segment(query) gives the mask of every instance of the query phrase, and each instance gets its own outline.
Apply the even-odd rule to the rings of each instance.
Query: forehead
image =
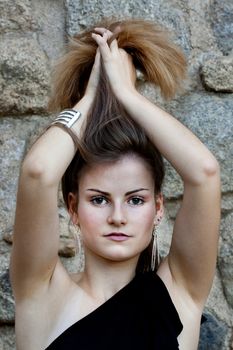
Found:
[[[152,172],[149,167],[145,160],[138,156],[134,155],[126,155],[116,161],[112,162],[106,162],[85,166],[82,171],[80,175],[79,182],[79,186],[80,190],[84,187],[94,186],[97,188],[108,191],[115,188],[124,188],[127,190],[129,190],[140,187],[146,187],[152,189],[154,188],[154,181],[153,177]]]

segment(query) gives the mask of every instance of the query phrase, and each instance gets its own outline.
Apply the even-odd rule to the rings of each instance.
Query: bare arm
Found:
[[[181,177],[184,183],[184,191],[182,205],[178,213],[175,223],[171,247],[168,259],[169,266],[172,276],[176,282],[184,287],[196,301],[203,301],[207,296],[211,286],[215,270],[217,253],[219,222],[220,220],[220,184],[219,169],[217,161],[205,146],[185,127],[170,115],[148,101],[143,97],[136,94],[131,95],[129,93],[125,98],[124,104],[131,116],[140,124],[144,127],[147,133],[163,155],[173,166]]]
[[[217,253],[218,234],[220,215],[220,184],[219,167],[215,158],[196,136],[172,116],[150,102],[135,90],[135,74],[130,57],[123,50],[119,50],[116,39],[111,43],[110,48],[105,41],[103,28],[97,31],[102,35],[92,35],[99,45],[105,68],[112,88],[116,96],[126,109],[132,118],[144,128],[152,141],[164,156],[173,166],[181,177],[184,183],[184,193],[182,206],[176,219],[171,247],[167,262],[167,266],[175,283],[188,292],[195,301],[203,303],[208,294],[214,275]]]
[[[64,131],[57,127],[52,127],[39,138],[27,155],[24,160],[21,169],[18,188],[16,212],[14,228],[14,238],[12,255],[11,260],[11,275],[15,296],[23,296],[27,293],[34,293],[40,286],[44,288],[50,279],[58,259],[59,229],[59,225],[57,207],[57,197],[59,182],[62,176],[73,157],[75,153],[75,149],[74,144],[70,136]],[[86,118],[83,112],[83,118],[79,120],[76,126],[78,134],[78,129]]]
[[[59,230],[59,225],[57,207],[57,196],[59,183],[63,174],[70,163],[76,151],[73,141],[69,134],[58,127],[54,126],[49,129],[38,139],[24,159],[21,169],[18,190],[16,212],[14,230],[14,239],[10,270],[12,283],[14,292],[16,298],[24,298],[33,294],[38,291],[46,291],[58,260]],[[79,110],[83,115],[72,128],[74,133],[79,137],[95,95],[96,80],[98,80],[99,64],[99,54],[97,54],[95,63],[85,96],[79,102],[74,108]]]

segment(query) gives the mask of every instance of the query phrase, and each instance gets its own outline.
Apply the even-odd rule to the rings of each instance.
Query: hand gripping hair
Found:
[[[166,98],[172,98],[176,92],[182,89],[182,84],[186,71],[186,63],[185,58],[181,50],[170,40],[168,32],[152,22],[143,20],[136,20],[132,19],[117,21],[107,19],[91,28],[69,39],[67,54],[62,57],[56,65],[53,84],[54,88],[49,105],[49,110],[60,110],[73,107],[84,94],[87,82],[94,62],[97,46],[96,42],[92,39],[91,35],[95,27],[104,27],[113,32],[117,31],[117,36],[118,46],[126,51],[132,56],[135,68],[142,72],[145,80],[154,84],[160,88],[162,95]]]

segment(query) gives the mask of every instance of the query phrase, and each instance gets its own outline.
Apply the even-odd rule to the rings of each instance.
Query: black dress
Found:
[[[179,349],[177,338],[182,331],[183,327],[173,303],[167,290],[162,280],[153,272],[136,275],[133,280],[124,287],[98,308],[68,328],[45,349],[50,350],[65,350],[69,349],[86,350],[138,350],[172,350]]]

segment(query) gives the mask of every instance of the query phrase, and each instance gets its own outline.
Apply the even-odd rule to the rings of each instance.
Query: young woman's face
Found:
[[[131,155],[123,156],[119,161],[112,163],[104,163],[85,168],[81,173],[79,184],[79,192],[76,218],[80,228],[85,249],[87,253],[91,253],[112,261],[125,261],[125,260],[138,257],[143,250],[148,246],[151,240],[154,223],[156,222],[156,206],[158,215],[162,205],[160,197],[157,201],[154,194],[154,180],[150,171],[144,160],[137,156]]]

